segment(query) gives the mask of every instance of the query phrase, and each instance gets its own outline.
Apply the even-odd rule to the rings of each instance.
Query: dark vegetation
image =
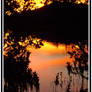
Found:
[[[74,88],[74,85],[77,85],[77,81],[81,82],[81,83],[80,87],[81,85],[80,91],[77,92],[88,92],[88,88],[84,88],[84,80],[88,80],[89,79],[88,75],[89,77],[88,66],[88,46],[87,41],[83,41],[85,42],[79,42],[75,44],[72,45],[72,50],[71,51],[67,51],[67,52],[70,56],[70,58],[74,58],[72,62],[67,61],[67,66],[66,64],[67,72],[67,73],[69,77],[68,82],[65,84],[65,80],[67,80],[64,75],[64,79],[63,76],[63,72],[57,73],[56,78],[54,82],[55,83],[55,87],[57,87],[58,84],[61,88],[65,85],[68,85],[66,87],[66,92],[72,92],[71,89],[72,88]],[[76,76],[77,77],[78,77],[76,81],[76,83],[73,83],[74,82]],[[72,82],[73,84],[72,86],[71,84]],[[63,81],[62,79],[63,77]]]
[[[84,79],[88,80],[89,79],[88,76],[89,76],[88,67],[89,66],[88,63],[88,42],[86,41],[82,42],[80,42],[76,43],[78,47],[75,47],[73,44],[72,48],[73,50],[68,52],[68,53],[70,56],[70,58],[74,58],[74,61],[72,63],[68,62],[67,63],[67,68],[69,77],[71,78],[71,74],[72,74],[76,75],[81,76],[82,85],[81,86],[80,92],[88,92],[88,89],[84,89],[83,84],[84,86]],[[86,48],[84,47],[87,46]]]
[[[5,29],[10,29],[16,32],[16,34],[20,34],[19,33],[22,35],[26,34],[27,35],[31,34],[36,36],[36,37],[44,39],[49,41],[56,42],[61,42],[68,43],[72,42],[79,41],[87,40],[88,38],[88,6],[86,5],[80,4],[80,5],[69,3],[59,3],[57,2],[39,9],[34,11],[22,12],[24,13],[19,14],[17,13],[11,16],[9,16],[5,15]]]
[[[25,92],[23,91],[28,89],[28,86],[26,85],[29,85],[32,91],[33,85],[35,87],[38,92],[39,88],[39,78],[36,72],[32,72],[32,70],[30,69],[28,69],[29,60],[25,61],[21,58],[19,60],[21,61],[16,61],[12,56],[11,54],[11,57],[4,57],[4,83],[5,81],[4,88],[4,92],[18,92],[19,89],[20,91],[21,92]]]
[[[73,50],[68,52],[68,53],[70,56],[70,58],[74,58],[73,64],[71,65],[68,61],[67,64],[68,73],[70,76],[70,73],[77,74],[81,75],[82,79],[84,78],[88,79],[88,77],[87,75],[85,78],[84,72],[86,71],[88,76],[88,74],[88,45],[86,40],[84,44],[84,42],[78,43],[77,42],[78,48],[74,46],[71,47],[75,50]],[[87,45],[87,48],[85,48],[85,45]],[[85,49],[86,49],[86,50],[85,51]]]
[[[88,53],[85,52],[84,49],[85,44],[87,44],[84,40],[88,41],[88,6],[86,5],[81,4],[79,5],[70,3],[59,3],[54,2],[54,3],[50,5],[34,11],[30,11],[26,12],[25,11],[20,14],[16,13],[14,15],[10,16],[5,15],[4,18],[4,22],[5,33],[8,29],[12,30],[15,36],[11,36],[14,37],[15,37],[15,44],[12,45],[13,50],[11,49],[8,53],[8,57],[6,56],[4,56],[4,76],[5,84],[4,88],[5,92],[17,92],[19,88],[20,90],[20,92],[22,92],[25,90],[27,90],[27,84],[29,84],[32,89],[34,85],[36,89],[39,90],[39,78],[36,72],[32,72],[32,70],[30,69],[28,69],[29,60],[28,59],[30,53],[26,51],[24,47],[19,46],[18,43],[17,43],[21,36],[23,37],[27,37],[29,35],[33,35],[33,37],[37,37],[42,39],[45,40],[58,43],[63,43],[68,44],[73,43],[77,43],[77,44],[80,48],[81,49],[76,51],[84,53],[80,54],[80,58],[78,57],[78,53],[74,52],[69,52],[67,53],[71,55],[70,56],[75,58],[74,64],[72,65],[69,63],[67,63],[68,75],[69,73],[70,79],[69,84],[68,84],[66,92],[70,92],[71,77],[71,73],[80,75],[82,78],[82,84],[84,79],[84,78],[89,79],[84,76],[84,71],[88,71],[88,64],[87,66],[88,58]],[[59,75],[56,76],[55,84],[58,85],[59,83],[59,79],[58,77]],[[20,54],[20,50],[22,50],[22,53],[19,57],[15,58],[14,57],[19,54]],[[80,92],[84,92],[82,87]],[[84,42],[80,44],[76,42]],[[16,49],[16,46],[18,46],[18,49]],[[9,42],[11,40],[10,38]],[[25,53],[26,57],[24,55]],[[78,67],[75,66],[77,65]]]
[[[32,91],[33,87],[37,88],[36,89],[36,92],[40,91],[39,90],[39,78],[37,73],[32,71],[32,69],[28,67],[29,63],[30,63],[29,59],[29,55],[32,53],[28,51],[27,52],[26,47],[28,44],[24,44],[26,45],[24,46],[21,45],[17,42],[19,42],[19,38],[15,35],[17,34],[11,33],[10,33],[8,37],[7,35],[7,39],[4,39],[4,43],[8,45],[5,49],[4,47],[4,51],[6,54],[4,56],[4,92],[24,92],[24,90],[28,90],[28,84],[30,87]],[[38,44],[34,44],[35,48],[40,48],[41,45],[38,46]],[[32,40],[30,40],[30,43],[29,43],[31,46],[33,44]],[[22,40],[23,42],[24,37]],[[12,42],[13,44],[10,43]]]

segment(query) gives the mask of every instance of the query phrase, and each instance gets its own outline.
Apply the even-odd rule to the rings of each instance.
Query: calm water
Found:
[[[45,45],[43,46],[39,49],[34,49],[34,48],[30,51],[32,52],[29,58],[29,59],[31,62],[29,66],[30,68],[31,66],[32,70],[37,72],[40,80],[40,90],[38,91],[43,92],[62,92],[60,91],[65,92],[78,92],[80,91],[82,82],[81,81],[81,77],[77,76],[72,76],[72,80],[73,81],[69,82],[69,78],[67,72],[66,66],[66,62],[69,61],[71,62],[71,60],[67,54],[66,56],[66,46],[64,44],[60,44],[57,46],[49,42],[45,42]],[[62,72],[62,80],[59,74],[59,76],[60,80],[59,78],[60,84],[56,86],[54,80],[55,82],[55,80],[57,73],[59,73]],[[85,80],[84,83],[84,85],[83,85],[85,89],[88,88],[87,80]],[[36,92],[35,88],[34,90],[33,88],[33,92]],[[28,91],[31,92],[30,87]],[[70,91],[69,89],[70,87]]]

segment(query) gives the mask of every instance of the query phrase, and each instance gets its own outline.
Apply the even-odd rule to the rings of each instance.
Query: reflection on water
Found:
[[[72,75],[70,77],[68,76],[67,69],[66,69],[66,63],[67,63],[67,61],[70,61],[71,62],[71,60],[68,55],[66,55],[66,45],[63,44],[59,44],[58,46],[52,43],[49,42],[45,42],[45,45],[44,46],[42,46],[42,48],[39,49],[33,49],[31,50],[32,53],[29,58],[33,62],[30,63],[29,67],[31,67],[34,71],[37,71],[38,74],[39,74],[39,78],[40,78],[40,92],[61,92],[62,91],[62,92],[87,92],[87,90],[83,90],[83,88],[86,89],[88,88],[87,80],[86,79],[84,80],[83,88],[82,88],[82,79],[81,79],[81,76],[78,75]],[[69,50],[70,46],[67,46]],[[81,90],[82,89],[82,91]]]
[[[31,54],[28,54],[29,59],[26,58],[27,62],[22,62],[23,60],[23,58],[19,58],[19,62],[16,62],[16,60],[10,56],[7,58],[5,58],[5,73],[8,73],[6,74],[5,75],[5,92],[62,92],[87,92],[88,84],[86,79],[85,78],[83,82],[82,79],[80,75],[74,75],[69,73],[69,71],[67,71],[66,65],[67,61],[72,62],[72,58],[71,60],[68,54],[67,56],[67,50],[71,50],[71,45],[66,46],[65,44],[59,44],[57,45],[53,43],[49,42],[43,41],[43,46],[40,47],[42,48],[28,48],[26,49],[30,50]],[[29,65],[29,69],[28,70],[27,67]],[[29,64],[29,61],[30,60],[31,61]],[[31,67],[32,70],[30,70]],[[6,67],[9,66],[11,67]],[[12,74],[12,78],[11,76]],[[77,47],[78,49],[78,46]]]

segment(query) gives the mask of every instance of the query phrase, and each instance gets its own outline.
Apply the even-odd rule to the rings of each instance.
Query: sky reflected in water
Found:
[[[29,58],[30,61],[31,59],[31,64],[30,62],[29,67],[31,67],[34,72],[35,70],[38,74],[40,79],[40,92],[61,92],[62,89],[62,92],[66,92],[67,83],[66,82],[62,88],[59,86],[58,85],[55,89],[54,81],[57,73],[58,73],[62,72],[63,74],[63,80],[67,82],[68,82],[68,78],[69,78],[67,74],[66,63],[68,61],[72,62],[70,61],[72,60],[68,57],[70,56],[66,54],[67,50],[66,52],[66,45],[62,44],[59,44],[58,46],[50,42],[44,42],[44,46],[40,47],[42,48],[36,49],[33,48],[31,51],[32,52]],[[72,91],[70,92],[76,92],[76,91],[78,92],[78,89],[79,91],[81,86],[79,87],[80,86],[76,86],[70,90]],[[87,85],[87,81],[84,83],[86,83],[85,86],[86,89]],[[81,79],[76,78],[76,80],[73,81],[75,81],[77,80],[78,81]],[[71,46],[67,46],[69,50],[69,48]],[[80,83],[77,85],[81,85],[81,84],[81,81]],[[70,85],[74,85],[72,81],[72,84]]]

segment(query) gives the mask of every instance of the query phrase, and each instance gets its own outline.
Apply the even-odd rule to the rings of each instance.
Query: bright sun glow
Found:
[[[13,12],[21,13],[21,12],[30,10],[34,10],[38,9],[47,5],[51,5],[49,4],[53,3],[53,0],[47,0],[49,1],[45,0],[7,0],[5,1],[7,5],[8,6],[12,8],[9,8],[9,9],[13,8],[12,9],[13,11],[5,9],[8,10],[4,13],[9,16],[13,14]],[[88,0],[74,0],[76,1],[72,3],[81,4],[81,3],[84,4],[88,4]],[[61,0],[63,1],[61,2],[62,1],[60,0],[55,0],[57,1],[62,3],[62,2],[64,2],[64,0]],[[71,2],[72,2],[72,1],[71,0]]]
[[[52,0],[48,0],[48,2],[45,1],[47,0],[12,0],[10,1],[6,0],[7,5],[13,7],[13,10],[16,12],[20,13],[24,11],[25,9],[25,11],[38,9],[46,5],[44,4],[46,3],[47,6],[48,5],[52,3]],[[12,14],[10,10],[6,11],[6,14],[10,16]],[[15,7],[16,6],[18,7]]]
[[[82,4],[80,3],[84,4],[88,4],[88,0],[76,0],[75,3],[78,4]]]

